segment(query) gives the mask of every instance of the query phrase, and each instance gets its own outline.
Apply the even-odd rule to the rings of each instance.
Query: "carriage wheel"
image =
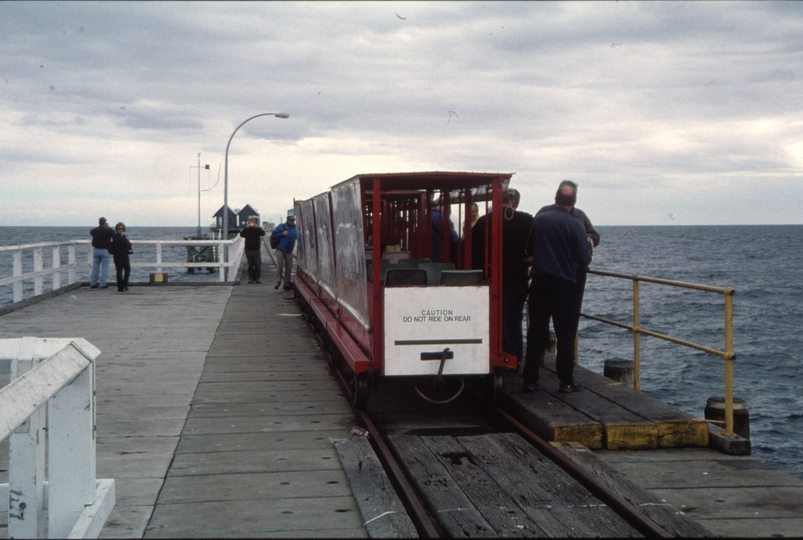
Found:
[[[355,408],[364,409],[367,407],[369,386],[368,381],[368,373],[361,373],[359,374],[354,374],[351,381],[352,404]]]
[[[504,368],[497,367],[493,369],[493,373],[487,376],[487,398],[491,405],[495,405],[499,403],[501,397],[505,395],[505,375]]]

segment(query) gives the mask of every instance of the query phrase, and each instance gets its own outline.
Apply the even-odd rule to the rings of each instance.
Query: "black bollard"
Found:
[[[629,360],[615,359],[609,359],[604,362],[604,376],[619,382],[633,389],[635,388],[634,362]]]
[[[746,403],[744,399],[733,397],[733,429],[735,434],[749,440],[749,411]],[[705,420],[713,420],[717,421],[717,425],[725,428],[725,397],[710,397],[707,401],[704,413]]]

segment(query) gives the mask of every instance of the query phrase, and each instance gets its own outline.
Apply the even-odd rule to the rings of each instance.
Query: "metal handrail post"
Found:
[[[221,240],[218,247],[218,254],[219,272],[220,282],[225,282],[227,275],[227,269],[225,266],[225,261],[221,259],[221,256],[225,256],[224,252],[226,248],[225,247],[225,242]]]
[[[70,244],[68,247],[68,263],[69,267],[68,274],[68,285],[73,284],[76,280],[76,272],[75,268],[76,256],[76,248],[75,244]]]
[[[22,275],[22,251],[17,251],[13,253],[13,276],[16,278],[21,278]],[[22,301],[23,297],[23,284],[21,279],[20,279],[13,283],[13,299],[14,303]]]
[[[34,266],[34,296],[42,295],[44,279],[41,273],[43,269],[43,253],[41,248],[33,250]]]
[[[634,330],[634,389],[639,392],[640,388],[640,321],[639,298],[639,281],[637,276],[634,276],[633,281],[633,314],[634,320],[633,324]]]
[[[87,260],[88,266],[90,273],[90,280],[91,278],[91,270],[93,266],[94,262],[93,259],[93,253],[94,249],[92,245],[91,244],[91,239],[86,242],[87,246]]]
[[[727,288],[725,294],[725,367],[725,436],[735,436],[734,430],[733,407],[733,361],[734,357],[733,352],[733,294],[735,291],[731,288]]]
[[[57,246],[52,249],[52,268],[56,269],[61,267],[61,246]],[[61,286],[61,272],[60,271],[52,273],[52,286],[53,290],[58,290]]]
[[[162,261],[162,245],[161,241],[157,241],[156,244],[156,255],[157,273],[162,273],[162,269],[161,265]]]

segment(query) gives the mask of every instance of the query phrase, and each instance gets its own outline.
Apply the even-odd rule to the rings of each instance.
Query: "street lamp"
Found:
[[[263,113],[252,116],[244,121],[234,130],[229,139],[227,144],[225,156],[224,187],[223,227],[222,240],[228,240],[228,155],[231,142],[234,136],[241,127],[249,121],[262,116],[274,116],[278,118],[285,119],[289,118],[289,114],[285,113]],[[222,254],[224,264],[226,261],[226,250],[224,249],[224,253]],[[225,273],[225,267],[223,267],[224,271]]]

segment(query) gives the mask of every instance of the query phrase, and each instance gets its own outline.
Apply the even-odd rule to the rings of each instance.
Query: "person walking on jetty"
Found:
[[[131,242],[125,235],[126,228],[124,223],[120,222],[115,225],[115,232],[112,238],[111,251],[116,269],[117,279],[117,286],[118,292],[125,292],[129,290],[128,285],[131,269],[129,255],[133,253]]]
[[[570,214],[583,224],[585,229],[590,248],[592,249],[598,246],[600,242],[600,235],[594,228],[589,218],[583,211],[576,207],[572,207]],[[577,292],[578,312],[581,311],[582,304],[587,277],[587,267],[582,268],[578,268],[577,277]],[[563,180],[560,184],[558,190],[567,186],[572,188],[576,197],[578,186],[576,183],[569,180]],[[536,214],[536,216],[555,209],[557,205],[553,204],[542,207]]]
[[[107,281],[109,268],[111,243],[114,232],[109,227],[105,217],[99,217],[99,226],[90,230],[90,235],[92,236],[93,258],[93,266],[90,278],[90,288],[108,288]]]
[[[261,283],[261,238],[265,236],[265,230],[260,228],[256,219],[249,219],[245,228],[239,232],[239,236],[245,238],[245,251],[248,267],[249,284],[257,284]]]
[[[288,214],[286,222],[281,224],[274,229],[271,234],[271,246],[276,245],[277,263],[277,271],[275,289],[279,289],[282,281],[282,276],[284,273],[284,289],[288,290],[292,288],[291,274],[292,274],[293,255],[297,234],[294,214]]]
[[[527,347],[524,370],[524,392],[532,392],[539,388],[539,373],[549,339],[549,322],[551,317],[557,338],[556,367],[562,393],[580,392],[585,388],[575,382],[573,377],[574,363],[574,341],[579,319],[579,312],[577,300],[577,267],[585,268],[591,263],[591,251],[585,229],[570,213],[576,202],[576,191],[571,185],[564,185],[558,189],[555,199],[555,209],[536,216],[533,220],[527,243],[529,255],[533,257],[532,261],[528,311],[530,323],[527,333]]]

